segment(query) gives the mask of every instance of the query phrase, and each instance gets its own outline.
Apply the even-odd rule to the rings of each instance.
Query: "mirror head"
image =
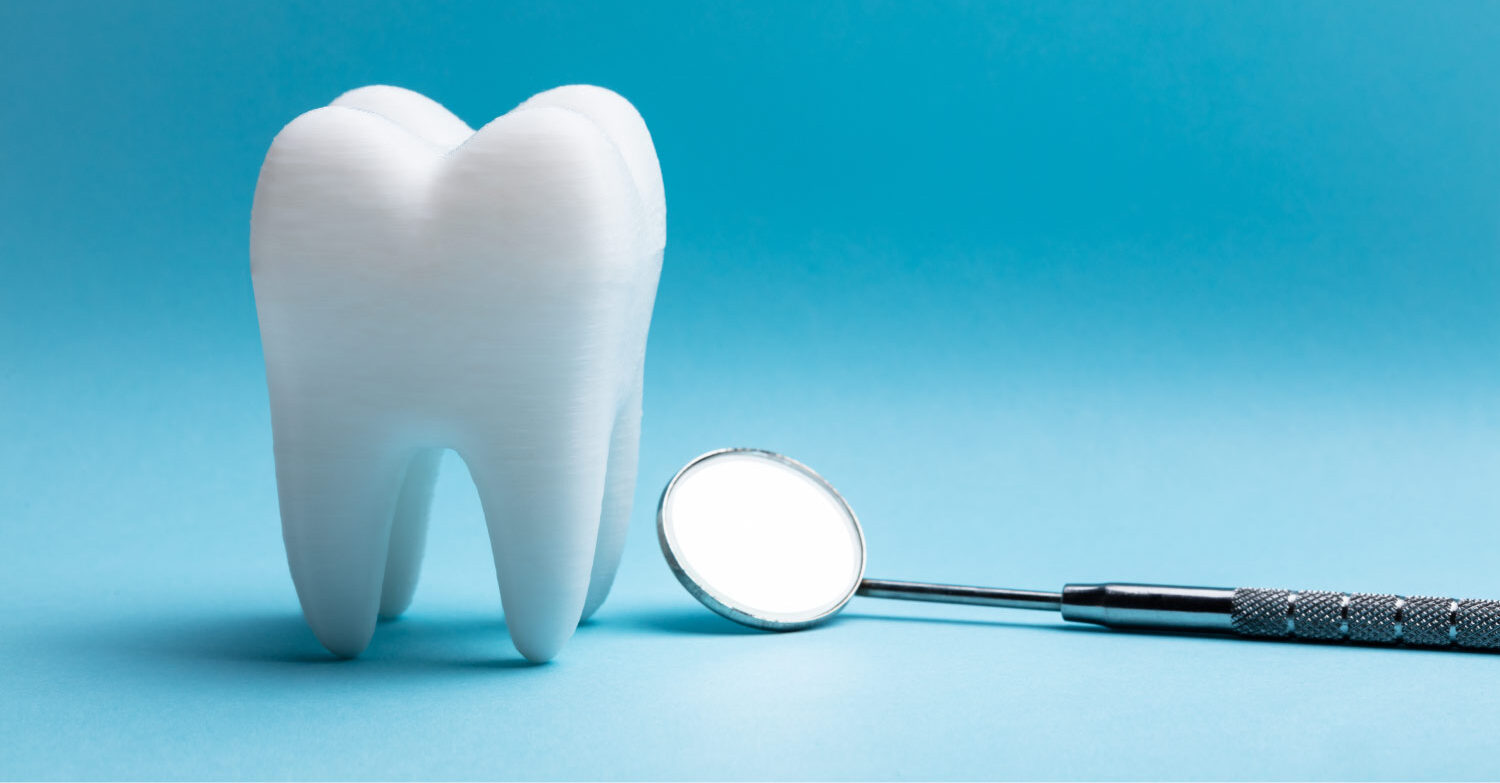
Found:
[[[679,471],[665,488],[658,509],[658,537],[666,559],[680,582],[701,602],[733,621],[770,630],[793,630],[813,625],[839,611],[856,592],[865,569],[865,544],[857,517],[842,496],[816,472],[795,460],[773,452],[751,449],[724,449],[699,456]]]

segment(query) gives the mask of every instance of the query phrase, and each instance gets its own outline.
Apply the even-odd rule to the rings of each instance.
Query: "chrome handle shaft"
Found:
[[[857,595],[869,597],[932,602],[964,604],[998,607],[1057,611],[1062,608],[1063,595],[1055,592],[1020,590],[885,580],[863,579],[856,591]]]

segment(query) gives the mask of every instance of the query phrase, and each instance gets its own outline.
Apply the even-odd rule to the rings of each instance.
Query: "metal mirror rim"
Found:
[[[745,625],[772,631],[793,631],[816,625],[841,610],[855,594],[864,577],[866,562],[866,544],[861,525],[854,511],[841,494],[823,477],[805,464],[779,453],[756,448],[724,448],[705,453],[691,460],[676,473],[663,490],[658,503],[657,524],[658,541],[669,567],[685,589],[699,601],[723,617]],[[816,616],[801,620],[788,621],[760,615],[715,596],[691,577],[672,549],[667,533],[666,504],[674,488],[683,477],[700,464],[711,459],[734,454],[754,456],[783,464],[812,480],[835,500],[852,525],[858,544],[859,563],[856,577],[836,604]]]

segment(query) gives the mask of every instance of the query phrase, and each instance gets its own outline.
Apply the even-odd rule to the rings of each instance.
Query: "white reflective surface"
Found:
[[[761,451],[737,450],[711,453],[692,462],[672,481],[663,497],[658,520],[663,549],[684,585],[707,605],[732,619],[768,628],[787,629],[805,626],[838,610],[856,590],[864,570],[864,543],[856,518],[837,492],[811,470],[783,456]]]

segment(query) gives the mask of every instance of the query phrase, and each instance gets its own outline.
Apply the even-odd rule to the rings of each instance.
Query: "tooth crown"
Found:
[[[299,116],[279,135],[265,161],[252,224],[252,269],[258,300],[276,304],[259,308],[266,351],[299,361],[272,368],[271,384],[320,386],[331,380],[350,382],[371,405],[463,414],[474,405],[489,406],[497,385],[521,396],[550,393],[583,373],[612,372],[608,385],[639,369],[662,247],[662,206],[646,207],[620,153],[597,125],[575,110],[533,104],[534,98],[442,154],[405,128],[375,113],[337,104]],[[509,379],[542,375],[556,381],[517,385]],[[392,388],[392,374],[423,379]],[[392,366],[382,355],[415,360]]]
[[[633,488],[644,348],[665,239],[665,209],[657,160],[645,125],[626,100],[600,87],[571,86],[542,93],[475,132],[437,104],[415,93],[388,87],[361,88],[294,120],[275,138],[262,169],[252,217],[251,260],[270,391],[284,534],[293,575],[308,620],[325,645],[339,654],[356,655],[368,642],[376,611],[389,615],[404,610],[414,584],[438,450],[453,447],[468,463],[484,501],[512,638],[529,659],[550,659],[578,621],[601,602],[613,576]]]

